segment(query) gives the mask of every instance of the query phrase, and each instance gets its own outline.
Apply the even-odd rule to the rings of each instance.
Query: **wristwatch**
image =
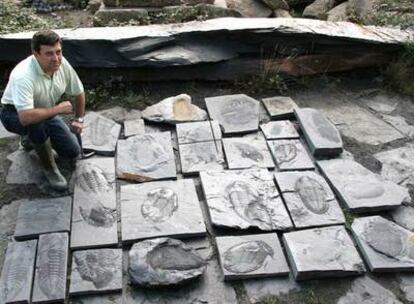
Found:
[[[75,120],[76,121],[80,123],[84,123],[84,117],[83,116],[81,117],[76,117]]]

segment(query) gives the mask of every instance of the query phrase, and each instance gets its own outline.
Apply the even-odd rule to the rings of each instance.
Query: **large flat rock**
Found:
[[[217,172],[213,171],[200,173],[201,182],[207,202],[212,223],[217,226],[230,227],[240,229],[246,229],[252,227],[256,227],[264,231],[279,230],[286,230],[292,228],[292,223],[274,183],[271,175],[266,169],[256,169],[252,170],[228,171]]]
[[[277,183],[281,192],[294,224],[296,228],[301,228],[339,224],[345,223],[345,217],[333,193],[328,184],[323,177],[312,171],[301,171],[299,172],[278,172],[274,174]]]
[[[143,239],[166,236],[187,237],[206,234],[206,229],[199,202],[193,181],[189,179],[184,180],[151,182],[138,185],[127,185],[121,186],[121,210],[122,242],[130,242]]]
[[[320,278],[325,277],[340,277],[352,275],[358,275],[365,272],[364,264],[344,226],[334,226],[284,233],[283,240],[294,276],[296,280],[303,280]]]
[[[115,167],[114,158],[92,158],[88,159],[77,161],[76,170],[74,176],[74,197],[72,217],[72,229],[70,247],[74,249],[100,247],[116,245],[118,241],[117,228],[116,194],[115,175]]]
[[[8,245],[5,260],[4,262],[0,279],[0,302],[5,304],[12,303],[30,303],[31,292],[32,290],[32,281],[34,270],[36,252],[37,240],[30,240],[32,241],[18,242],[10,242]]]
[[[380,216],[372,216],[368,217],[363,217],[355,219],[352,225],[352,231],[366,261],[371,271],[378,272],[383,272],[412,271],[414,268],[414,247],[413,243],[414,237],[414,233]]]
[[[297,139],[299,138],[299,134],[296,129],[293,123],[288,120],[283,120],[279,121],[271,121],[267,123],[259,125],[264,135],[267,140],[276,139]]]
[[[273,140],[267,141],[269,149],[271,152],[278,169],[281,171],[303,170],[314,169],[315,167],[313,161],[304,145],[300,140],[296,139],[292,139],[288,140]]]
[[[197,173],[201,171],[214,170],[220,170],[224,169],[225,165],[222,143],[221,141],[207,141],[205,142],[198,142],[190,144],[183,144],[179,145],[179,150],[181,165],[182,173],[185,174]]]
[[[220,127],[217,121],[204,121],[200,122],[195,122],[181,123],[176,125],[178,144],[185,144],[203,142],[208,141],[221,140],[222,137]]]
[[[398,207],[408,196],[407,189],[402,187],[375,174],[358,163],[350,159],[332,159],[330,160],[318,161],[317,164],[339,198],[347,208],[355,212],[360,212],[375,211],[387,209],[392,209]]]
[[[276,120],[280,119],[293,118],[294,116],[294,109],[297,108],[297,104],[294,102],[292,98],[285,96],[274,96],[276,97],[263,98],[262,101],[268,113],[272,119],[276,119]]]
[[[263,234],[236,236],[225,236],[216,238],[220,261],[225,280],[259,277],[272,276],[281,276],[289,274],[289,268],[277,235],[278,234],[273,233],[269,234]]]

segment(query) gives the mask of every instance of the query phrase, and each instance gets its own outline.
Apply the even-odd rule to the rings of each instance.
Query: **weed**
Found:
[[[351,229],[352,224],[356,217],[354,214],[352,214],[350,210],[345,208],[343,208],[343,210],[345,218],[345,226],[348,230],[352,230]]]
[[[279,304],[281,303],[279,299],[275,296],[265,296],[260,298],[258,304]]]
[[[414,26],[414,7],[411,0],[378,0],[375,4],[371,20],[372,24],[376,25],[385,26],[383,25],[392,26],[398,26],[404,28]]]

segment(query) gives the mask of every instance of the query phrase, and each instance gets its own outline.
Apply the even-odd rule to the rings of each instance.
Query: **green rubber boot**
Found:
[[[20,138],[20,143],[24,150],[27,151],[32,151],[34,147],[33,148],[33,144],[29,138],[28,135],[22,135]]]
[[[39,158],[40,163],[42,167],[42,170],[46,178],[49,185],[54,189],[59,191],[63,191],[67,190],[68,186],[67,182],[64,176],[60,172],[55,161],[52,150],[50,139],[48,139],[42,144],[33,144],[34,148]]]

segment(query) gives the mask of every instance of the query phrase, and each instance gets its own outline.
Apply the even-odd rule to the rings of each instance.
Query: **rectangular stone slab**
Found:
[[[114,158],[92,158],[88,159],[77,161],[74,181],[75,185],[74,190],[74,199],[72,217],[71,249],[98,247],[113,245],[118,244],[117,225],[116,198],[115,169]]]
[[[223,144],[226,157],[229,169],[242,169],[254,167],[269,168],[274,168],[274,164],[270,153],[263,135],[259,133],[253,136],[226,138],[223,139]]]
[[[292,118],[294,115],[293,111],[296,107],[297,109],[297,105],[292,99],[292,98],[285,96],[274,96],[276,97],[263,98],[262,101],[267,111],[273,120],[274,119],[281,119]]]
[[[276,139],[297,139],[300,137],[293,123],[288,120],[283,120],[279,121],[271,121],[267,123],[259,125],[264,135],[267,140]]]
[[[34,270],[36,252],[37,240],[30,240],[32,241],[18,242],[10,242],[8,245],[0,279],[0,303],[8,304],[9,303],[30,303],[30,299],[32,287],[32,281]]]
[[[32,200],[26,199],[20,200],[18,215],[17,216],[15,232],[14,236],[16,240],[21,240],[33,238],[37,238],[38,235],[46,233],[57,232],[70,232],[70,222],[72,202],[71,197],[67,196],[66,197],[43,199],[36,199]]]
[[[121,186],[121,209],[122,241],[126,243],[142,239],[167,236],[176,237],[188,237],[206,234],[206,229],[200,206],[193,181],[189,179],[184,180],[151,182],[143,184],[129,185]]]
[[[296,280],[303,280],[332,277],[340,277],[361,274],[365,272],[364,264],[344,226],[333,226],[329,227],[317,228],[291,232],[283,234],[283,241],[294,276]]]
[[[294,224],[298,228],[306,228],[318,226],[324,226],[345,223],[345,217],[333,193],[328,184],[322,176],[312,171],[294,171],[292,172],[276,172],[274,175],[287,207]]]
[[[185,144],[201,142],[217,140],[221,140],[222,137],[220,127],[217,121],[200,121],[202,122],[197,122],[181,123],[176,125],[177,134],[178,140],[178,144]]]
[[[32,303],[40,303],[61,302],[65,301],[66,293],[68,255],[69,237],[67,233],[54,233],[50,234],[45,234],[40,236],[38,245],[35,276],[33,287]]]
[[[217,237],[216,241],[219,255],[220,263],[225,280],[241,279],[270,276],[281,276],[289,274],[289,268],[278,238],[277,233],[271,233],[267,234],[263,234],[236,236],[231,236]]]
[[[140,135],[132,136],[125,140],[119,140],[117,150],[117,177],[124,179],[138,181],[140,182],[159,179],[176,178],[176,171],[175,160],[171,142],[171,132],[163,132]]]
[[[200,176],[203,189],[207,202],[210,217],[213,225],[241,229],[247,229],[253,227],[266,231],[279,230],[287,230],[293,227],[292,223],[276,187],[273,181],[272,175],[265,169],[254,169],[250,170],[237,170],[200,172]]]
[[[332,159],[330,160],[318,161],[317,164],[323,174],[327,179],[338,197],[347,208],[354,212],[371,212],[380,210],[396,208],[403,202],[408,195],[407,189],[393,183],[393,182],[385,180],[380,176],[375,174],[358,163],[350,159]]]
[[[227,95],[205,98],[207,109],[211,119],[218,121],[223,130],[224,134],[235,133],[243,133],[257,130],[259,122],[259,102],[256,100],[244,94],[236,94],[234,95]]]
[[[414,237],[414,233],[380,216],[357,217],[352,224],[352,232],[364,257],[370,270],[374,272],[387,272],[410,271],[414,271],[414,247],[413,243]]]
[[[72,270],[70,284],[70,295],[97,294],[108,293],[122,290],[122,249],[93,249],[87,250],[75,251],[72,256]]]
[[[273,140],[267,141],[270,150],[272,154],[274,160],[277,166],[280,171],[295,170],[300,170],[315,169],[314,164],[309,154],[305,147],[300,140],[294,139],[292,140]]]
[[[145,134],[145,129],[144,120],[142,119],[135,119],[131,120],[125,120],[124,123],[124,135],[125,137],[129,137],[134,135],[138,135]]]
[[[221,141],[211,141],[209,142],[201,142],[189,144],[183,144],[179,145],[179,149],[182,173],[185,174],[197,173],[201,171],[212,170],[222,170],[225,164],[223,150]]]
[[[336,156],[343,152],[343,143],[339,132],[333,123],[328,120],[320,111],[312,108],[298,108],[293,111],[300,125],[311,152],[315,156]]]
[[[114,155],[117,142],[120,134],[121,128],[119,124],[114,121],[103,116],[93,112],[88,112],[85,116],[84,126],[82,134],[82,140],[83,148],[86,149],[93,150],[100,154],[105,155]]]

